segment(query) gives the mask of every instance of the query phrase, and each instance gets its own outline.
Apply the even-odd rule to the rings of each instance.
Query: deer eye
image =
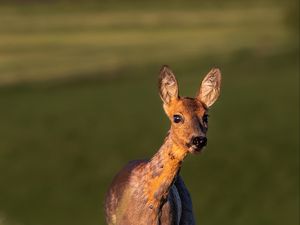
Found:
[[[209,115],[205,114],[202,118],[202,119],[204,123],[208,123],[208,119]]]
[[[183,121],[183,119],[181,115],[176,114],[173,116],[173,120],[175,123],[179,123]]]

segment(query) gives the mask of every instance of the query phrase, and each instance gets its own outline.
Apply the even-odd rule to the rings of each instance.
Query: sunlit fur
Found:
[[[164,109],[171,122],[171,127],[170,132],[173,138],[173,141],[183,148],[189,146],[186,146],[190,141],[192,137],[199,136],[206,136],[207,128],[207,124],[204,123],[202,119],[205,114],[206,114],[208,110],[203,102],[197,99],[193,98],[184,97],[182,98],[175,99],[168,105],[164,104]],[[173,117],[176,114],[180,114],[183,119],[183,123],[172,123]],[[192,151],[191,148],[187,150]]]
[[[203,120],[203,116],[207,113],[207,109],[206,105],[211,105],[215,101],[218,96],[209,94],[209,98],[199,95],[195,98],[179,97],[178,87],[176,79],[171,70],[167,67],[163,67],[161,71],[159,81],[160,95],[164,103],[163,106],[165,111],[171,122],[171,127],[165,139],[163,144],[155,155],[149,160],[140,160],[132,161],[119,172],[114,179],[107,193],[105,203],[105,210],[107,223],[111,225],[194,225],[195,223],[190,195],[182,179],[179,174],[182,163],[187,154],[201,151],[203,149],[196,149],[191,146],[191,141],[193,137],[202,136],[206,136],[207,128],[207,124]],[[200,88],[206,88],[206,93],[215,93],[219,94],[220,82],[216,82]],[[174,123],[173,118],[174,114],[182,115],[183,121],[179,123]],[[218,76],[220,76],[219,70],[211,70]],[[216,89],[212,92],[207,88],[211,87]],[[212,76],[211,72],[205,77]],[[220,77],[216,80],[220,81]]]

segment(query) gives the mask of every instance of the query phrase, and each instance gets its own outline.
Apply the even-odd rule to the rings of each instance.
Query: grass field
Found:
[[[203,75],[213,66],[218,65],[223,73],[222,95],[210,113],[209,144],[205,154],[198,156],[189,156],[183,164],[182,174],[193,198],[195,212],[198,224],[212,225],[219,224],[230,225],[299,224],[299,46],[296,33],[287,26],[286,19],[288,10],[285,5],[266,3],[257,5],[233,3],[216,7],[194,3],[174,6],[138,5],[131,6],[101,5],[36,5],[4,5],[0,7],[0,208],[0,225],[89,225],[104,224],[103,209],[103,196],[114,174],[127,162],[132,159],[150,157],[160,146],[168,129],[168,122],[163,112],[157,90],[157,74],[161,64],[169,64],[177,74],[182,94],[191,96],[195,94]]]
[[[95,6],[95,10],[83,10],[75,5],[73,10],[66,7],[41,5],[34,7],[25,6],[17,8],[9,7],[0,8],[1,17],[0,40],[0,84],[5,84],[29,81],[70,78],[86,76],[105,76],[109,73],[119,74],[117,70],[124,67],[156,63],[160,64],[164,61],[182,61],[187,57],[200,59],[209,55],[217,55],[226,58],[233,52],[242,49],[253,49],[263,53],[272,51],[278,48],[284,48],[289,35],[286,31],[286,26],[284,22],[285,8],[271,5],[246,7],[238,5],[218,8],[197,6],[183,9],[179,7],[171,8],[165,6],[158,9],[137,8],[125,10]]]

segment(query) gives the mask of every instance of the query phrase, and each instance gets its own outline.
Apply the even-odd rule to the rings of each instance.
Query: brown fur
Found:
[[[106,219],[108,224],[113,225],[195,225],[190,195],[179,174],[181,165],[187,154],[197,152],[191,143],[192,138],[200,136],[205,137],[207,130],[207,124],[203,118],[209,108],[206,107],[212,105],[219,95],[220,85],[220,75],[219,70],[213,69],[206,77],[196,98],[186,98],[179,97],[178,85],[174,75],[170,69],[166,66],[161,69],[159,83],[160,95],[164,103],[163,107],[167,115],[171,121],[171,127],[167,136],[163,144],[157,153],[149,160],[132,161],[118,173],[114,179],[106,196],[105,205]],[[174,114],[179,115],[184,119],[179,123],[174,123],[173,118]],[[205,92],[205,96],[200,94]]]

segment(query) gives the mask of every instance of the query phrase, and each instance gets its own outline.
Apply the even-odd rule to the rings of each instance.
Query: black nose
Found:
[[[193,145],[194,145],[198,148],[200,148],[206,146],[207,142],[207,138],[202,136],[198,136],[200,137],[194,137],[192,140]]]

